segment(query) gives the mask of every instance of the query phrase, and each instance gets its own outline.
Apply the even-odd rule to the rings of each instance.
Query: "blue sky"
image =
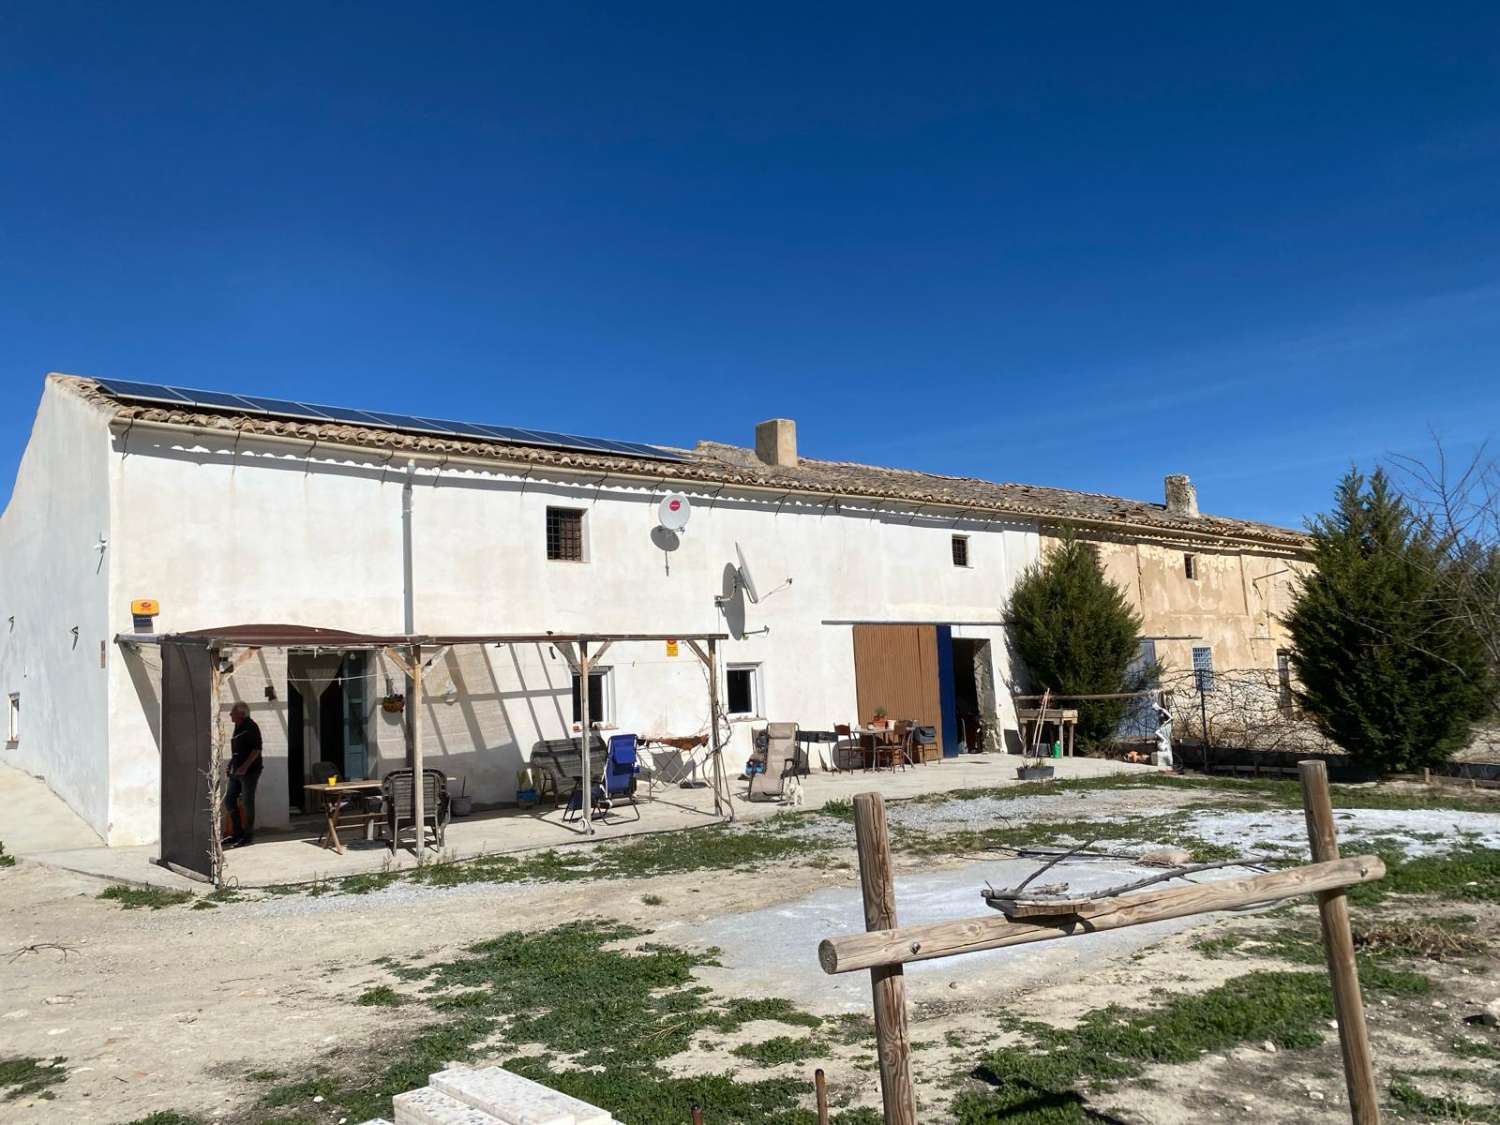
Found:
[[[100,374],[675,443],[711,438],[748,443],[759,418],[795,416],[804,453],[1158,498],[1164,472],[1190,472],[1205,510],[1293,524],[1323,505],[1347,464],[1427,448],[1434,433],[1462,453],[1500,429],[1500,10],[1495,4],[790,6],[428,4],[84,5],[10,3],[0,33],[0,497],[8,493],[47,370]]]

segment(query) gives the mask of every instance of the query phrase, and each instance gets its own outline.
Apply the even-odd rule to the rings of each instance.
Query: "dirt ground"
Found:
[[[346,1060],[436,1018],[423,1008],[362,1006],[352,1000],[373,985],[401,985],[384,959],[442,961],[510,929],[542,930],[578,918],[614,919],[654,933],[652,940],[684,948],[708,944],[703,935],[736,918],[786,916],[793,927],[801,902],[857,902],[851,850],[832,835],[821,864],[784,863],[770,873],[713,871],[558,883],[474,883],[445,888],[401,884],[371,895],[265,896],[209,908],[124,909],[99,897],[101,883],[24,861],[0,869],[0,1057],[64,1058],[67,1080],[0,1103],[2,1122],[135,1122],[156,1112],[244,1120],[258,1093],[257,1071],[297,1077],[335,1050]],[[982,1053],[1011,1039],[1020,1018],[1066,1027],[1105,1003],[1144,1007],[1170,995],[1200,992],[1263,964],[1252,945],[1217,958],[1198,951],[1204,940],[1265,924],[1259,915],[1232,914],[1110,945],[1057,942],[963,968],[956,960],[912,977],[913,1030],[925,1120],[943,1120],[954,1093],[985,1086],[970,1074]],[[1090,1107],[1121,1121],[1166,1124],[1210,1120],[1333,1122],[1348,1119],[1336,1038],[1330,1030],[1320,1046],[1295,1052],[1250,1042],[1185,1063],[1149,1068],[1143,1078],[1113,1086]],[[1434,988],[1422,996],[1374,999],[1369,1011],[1376,1060],[1434,1074],[1433,1082],[1469,1100],[1496,1096],[1441,1073],[1451,1062],[1442,1044],[1468,1031],[1462,1017],[1500,1005],[1500,906],[1464,904],[1474,932],[1490,942],[1486,952],[1422,965]],[[768,974],[752,953],[727,947],[720,966],[696,971],[703,983],[725,995],[788,995],[788,984],[822,981],[811,931],[804,961]],[[1158,817],[1175,807],[1212,805],[1218,793],[1174,793],[1128,788],[1029,812],[1039,821],[1063,816]],[[869,1043],[851,1037],[817,1059],[774,1068],[773,1072],[806,1080],[815,1064],[826,1066],[838,1105],[879,1106]],[[789,1031],[752,1022],[726,1034],[705,1036],[669,1063],[674,1075],[723,1070],[731,1047]],[[983,860],[972,854],[901,858],[902,877],[925,878],[975,864],[975,914]],[[869,1012],[857,996],[807,988],[791,997],[812,1012],[831,1017]]]

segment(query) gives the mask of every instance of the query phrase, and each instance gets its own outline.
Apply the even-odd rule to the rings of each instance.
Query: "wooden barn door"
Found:
[[[911,719],[920,724],[937,728],[940,746],[944,738],[943,708],[941,702],[937,627],[930,625],[857,625],[852,628],[859,723],[869,723],[877,707],[885,707],[890,720]]]

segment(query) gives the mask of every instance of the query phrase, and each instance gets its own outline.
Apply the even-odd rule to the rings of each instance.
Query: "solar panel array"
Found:
[[[498,426],[312,404],[264,397],[109,379],[95,381],[106,393],[123,400],[164,404],[181,408],[194,407],[315,422],[335,422],[450,437],[675,461],[682,460],[681,455],[654,445],[516,427]]]

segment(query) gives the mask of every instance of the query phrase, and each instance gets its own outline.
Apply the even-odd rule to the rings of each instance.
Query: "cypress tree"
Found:
[[[1452,613],[1447,591],[1451,554],[1429,520],[1416,517],[1380,469],[1367,478],[1353,469],[1338,483],[1333,510],[1309,522],[1317,571],[1302,582],[1286,623],[1293,639],[1292,663],[1300,682],[1295,690],[1301,705],[1328,738],[1363,763],[1382,771],[1412,770],[1441,763],[1466,744],[1473,724],[1489,714],[1494,697],[1482,641],[1470,623]]]
[[[1092,547],[1070,534],[1040,563],[1028,569],[1012,592],[1007,619],[1012,644],[1036,691],[1047,689],[1058,695],[1106,694],[1142,690],[1157,680],[1159,666],[1131,669],[1138,652],[1142,622],[1121,589],[1107,579]],[[1078,738],[1085,748],[1111,740],[1126,710],[1126,701],[1092,701],[1079,705]]]

